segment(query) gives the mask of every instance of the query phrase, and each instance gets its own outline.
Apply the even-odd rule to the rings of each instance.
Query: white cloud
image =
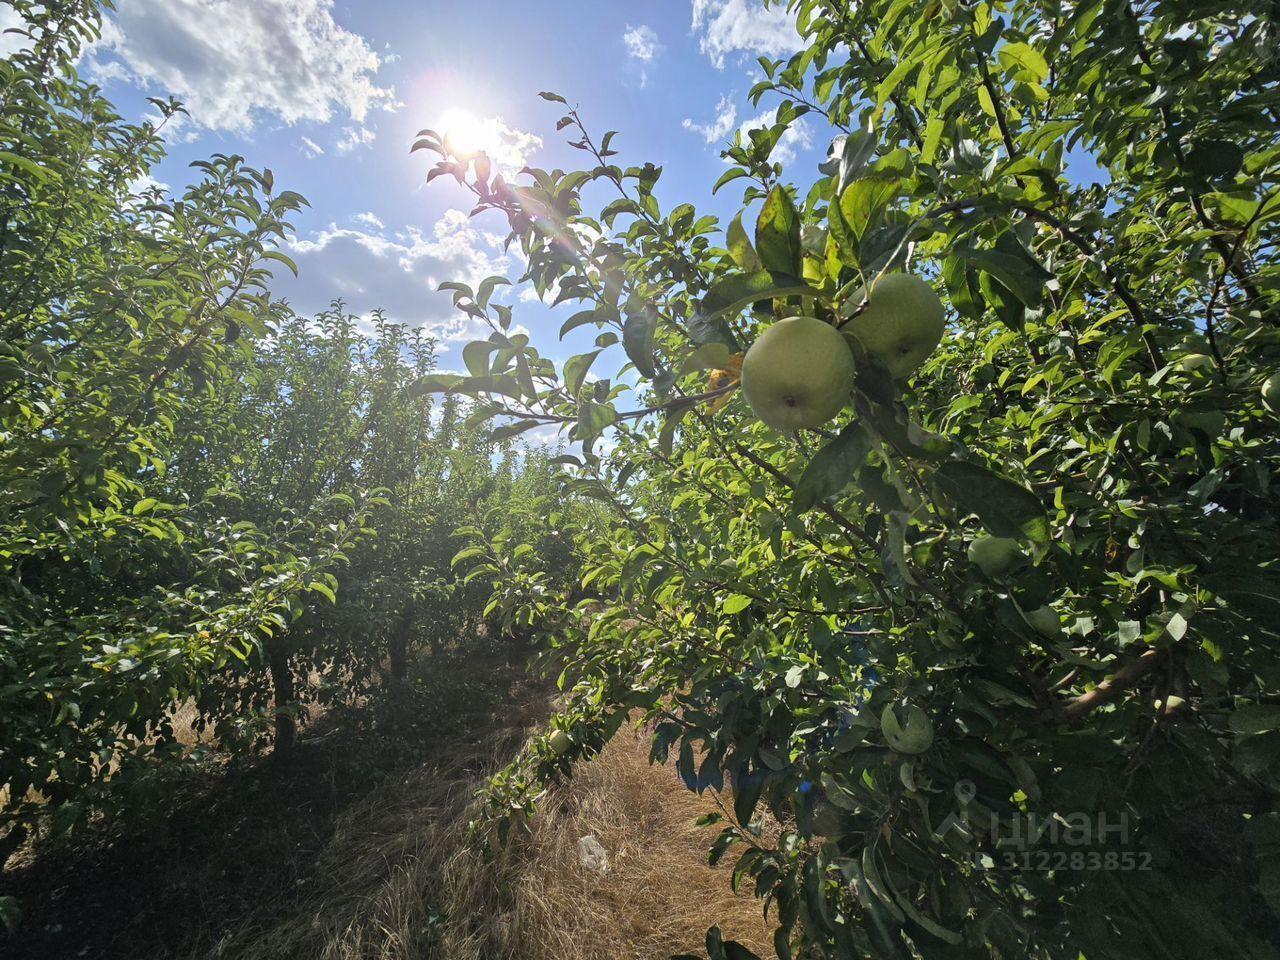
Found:
[[[371,144],[376,138],[376,133],[363,126],[344,128],[341,138],[334,145],[338,153],[347,153],[357,148]]]
[[[685,118],[682,123],[683,128],[701,134],[708,144],[715,143],[724,139],[734,127],[738,111],[727,94],[721,97],[717,103],[715,118],[707,124],[698,124],[689,118]]]
[[[306,136],[302,136],[300,141],[302,151],[309,159],[317,156],[324,155],[326,151],[312,139]]]
[[[394,90],[376,84],[380,58],[363,37],[338,25],[333,18],[333,0],[118,0],[115,19],[108,22],[94,53],[95,72],[100,76],[126,75],[151,93],[170,93],[182,99],[198,124],[213,129],[248,131],[260,115],[271,114],[291,125],[302,120],[329,121],[337,111],[361,125],[371,108],[395,106]]]
[[[628,53],[631,58],[645,62],[652,61],[661,49],[657,33],[647,25],[634,26],[628,25],[622,37]]]
[[[377,215],[372,212],[366,211],[357,214],[352,218],[354,222],[375,230],[381,230],[386,226],[383,222]]]
[[[648,66],[663,50],[657,34],[653,29],[646,25],[634,26],[628,25],[623,35],[623,41],[629,57],[639,67],[640,87],[646,87],[648,80]]]
[[[26,20],[10,7],[0,7],[0,58],[8,58],[30,43],[27,38],[18,34],[4,32],[13,29],[26,27]]]
[[[769,159],[786,165],[794,160],[797,150],[811,148],[813,144],[813,137],[811,129],[805,120],[801,118],[793,121],[775,146]],[[749,130],[771,126],[776,120],[777,107],[743,122],[739,128],[745,141]]]
[[[488,132],[488,141],[486,152],[493,164],[510,177],[526,165],[531,154],[542,147],[543,141],[539,136],[507,126],[501,117],[486,118],[482,124]]]
[[[723,68],[729,55],[737,53],[778,57],[799,51],[802,45],[795,24],[795,16],[787,11],[785,2],[776,2],[766,8],[760,0],[692,0],[692,29],[699,37],[700,48],[717,68]]]
[[[137,197],[154,189],[167,193],[172,189],[168,183],[157,180],[148,173],[144,173],[129,183],[129,192]]]
[[[560,294],[560,288],[558,280],[554,280],[541,297],[531,283],[524,286],[517,297],[519,301],[528,303],[537,302],[542,302],[548,305],[552,304]]]
[[[501,116],[481,118],[456,109],[450,109],[433,126],[462,153],[482,152],[487,155],[496,169],[509,178],[526,165],[531,155],[543,146],[543,141],[539,136],[508,126]]]
[[[437,292],[439,283],[450,278],[476,286],[487,275],[509,273],[514,265],[511,256],[502,250],[503,236],[480,229],[462,210],[447,210],[429,233],[413,228],[387,236],[383,232],[332,225],[309,238],[293,240],[286,251],[299,266],[298,279],[284,268],[275,271],[274,294],[288,298],[296,310],[305,315],[320,312],[334,299],[343,298],[352,311],[362,313],[381,307],[391,320],[424,327],[442,340],[463,340],[486,335],[488,330],[453,308],[450,294]],[[373,226],[374,214],[356,216],[362,226]]]

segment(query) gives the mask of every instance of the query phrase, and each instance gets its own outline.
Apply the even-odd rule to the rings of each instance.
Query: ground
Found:
[[[456,649],[420,664],[421,683],[393,717],[358,711],[323,716],[308,730],[293,761],[281,764],[263,756],[219,764],[170,786],[158,805],[166,814],[103,825],[68,842],[47,845],[9,870],[8,884],[21,899],[25,915],[20,935],[3,946],[13,960],[59,957],[236,960],[291,958],[438,958],[442,960],[660,958],[699,948],[709,924],[767,954],[772,930],[756,901],[730,892],[727,867],[707,867],[708,829],[693,825],[698,815],[716,809],[717,797],[689,794],[670,768],[649,766],[645,733],[625,725],[600,757],[579,763],[573,782],[551,793],[527,837],[486,862],[466,843],[476,787],[545,723],[555,690],[532,677],[523,651],[487,644],[483,652]],[[577,847],[584,836],[593,836],[609,858],[605,872],[583,865]]]

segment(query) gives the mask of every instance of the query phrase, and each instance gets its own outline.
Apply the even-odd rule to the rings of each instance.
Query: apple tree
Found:
[[[621,163],[618,133],[595,134],[562,96],[544,92],[585,161],[580,170],[530,170],[508,183],[482,155],[459,155],[430,130],[414,146],[439,156],[429,176],[453,176],[507,221],[529,264],[524,279],[552,302],[578,305],[560,332],[596,330],[593,348],[555,365],[482,289],[453,286],[456,306],[493,329],[466,349],[467,375],[428,377],[422,387],[467,395],[508,434],[554,424],[578,446],[564,464],[563,488],[607,506],[613,522],[577,536],[585,598],[570,606],[536,603],[568,703],[556,731],[492,781],[487,809],[505,836],[531,812],[538,793],[640,711],[658,761],[673,760],[687,787],[731,796],[709,856],[774,911],[779,957],[1275,957],[1280,899],[1280,510],[1275,483],[1280,450],[1274,380],[1280,361],[1280,65],[1277,11],[1230,0],[927,0],[792,0],[801,50],[787,60],[762,59],[751,99],[777,105],[775,123],[735,139],[715,190],[742,190],[740,213],[724,225],[689,202],[660,203],[660,167]],[[784,132],[798,120],[830,130],[830,156],[817,170],[787,170],[771,157]],[[792,316],[831,326],[841,336],[783,337]],[[749,955],[711,930],[706,945],[712,958]]]

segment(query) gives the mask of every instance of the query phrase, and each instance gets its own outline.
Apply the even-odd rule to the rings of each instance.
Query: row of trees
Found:
[[[803,48],[789,60],[762,59],[752,98],[777,100],[776,121],[735,141],[716,189],[745,186],[742,213],[724,228],[686,201],[664,210],[655,191],[661,168],[618,165],[615,133],[596,137],[558,94],[582,169],[533,171],[513,185],[427,129],[416,146],[508,219],[535,286],[581,306],[564,328],[597,327],[596,348],[554,366],[465,288],[458,304],[492,323],[467,377],[428,376],[425,387],[468,396],[511,431],[563,424],[583,449],[565,460],[565,488],[607,505],[613,522],[581,543],[589,600],[499,590],[503,610],[549,625],[568,705],[555,731],[492,781],[488,806],[503,835],[529,815],[543,786],[600,745],[637,708],[651,725],[654,759],[672,758],[689,789],[730,788],[733,802],[709,855],[776,910],[778,957],[1076,958],[1276,957],[1280,921],[1280,443],[1275,373],[1280,367],[1280,27],[1274,7],[1220,0],[931,0],[791,0]],[[736,391],[741,353],[778,319],[801,313],[845,327],[883,274],[906,271],[926,279],[949,303],[947,336],[915,376],[898,381],[853,338],[858,373],[846,408],[828,428],[784,435],[762,425]],[[812,176],[771,161],[775,146],[799,118],[831,129],[830,159]],[[479,542],[465,554],[490,573],[530,555],[514,544]],[[706,945],[712,959],[750,956],[711,930]],[[1055,850],[1032,824],[1077,831]]]
[[[98,3],[19,3],[29,23],[25,48],[0,64],[0,673],[0,863],[39,821],[60,830],[130,800],[133,786],[188,755],[172,725],[175,710],[189,704],[224,749],[273,740],[276,754],[289,754],[308,703],[350,702],[405,679],[414,652],[462,638],[482,621],[488,593],[459,582],[451,567],[462,525],[497,531],[545,512],[549,473],[544,454],[526,455],[470,426],[466,404],[407,389],[435,367],[434,341],[374,314],[358,318],[339,304],[317,318],[301,318],[269,295],[270,268],[293,267],[279,246],[303,200],[233,155],[194,164],[198,180],[178,195],[145,184],[162,154],[161,130],[181,107],[157,101],[160,122],[128,123],[74,70],[81,51],[100,26]]]

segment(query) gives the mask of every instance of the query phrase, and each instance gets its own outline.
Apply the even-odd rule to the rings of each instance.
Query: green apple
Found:
[[[933,743],[934,733],[932,725],[927,715],[920,707],[913,704],[901,705],[901,718],[895,710],[894,704],[887,704],[881,715],[881,730],[888,744],[896,753],[915,754],[926,752]]]
[[[975,564],[989,577],[997,577],[1009,572],[1024,559],[1025,555],[1019,543],[1015,539],[989,536],[980,536],[970,543],[967,550],[968,559]]]
[[[1212,369],[1214,361],[1209,355],[1202,353],[1190,353],[1182,356],[1173,365],[1174,372],[1187,373],[1207,372]]]
[[[557,729],[553,731],[548,740],[548,744],[550,748],[556,756],[562,756],[570,749],[571,741],[568,735],[565,731]]]
[[[1273,373],[1263,384],[1261,388],[1262,401],[1267,408],[1274,413],[1280,414],[1280,373]]]
[[[774,323],[758,336],[743,358],[741,377],[743,391],[751,408],[762,421],[781,432],[821,426],[837,414],[848,401],[854,380],[855,367],[852,354],[841,333],[828,323],[812,317],[791,317]]]
[[[1040,635],[1048,639],[1058,639],[1062,634],[1061,620],[1058,614],[1051,606],[1044,605],[1025,613],[1026,620]]]
[[[942,303],[930,285],[916,276],[902,273],[891,273],[881,277],[872,287],[865,308],[850,320],[846,327],[859,341],[867,352],[879,360],[896,379],[903,379],[919,367],[938,345],[945,330],[945,311]],[[864,294],[858,293],[848,303],[855,308],[862,302]]]

